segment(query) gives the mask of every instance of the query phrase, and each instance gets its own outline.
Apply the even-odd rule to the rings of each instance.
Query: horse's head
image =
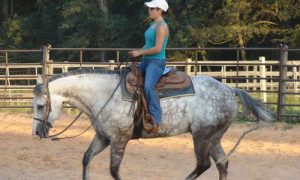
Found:
[[[44,122],[45,122],[47,106],[47,95],[45,92],[45,88],[41,76],[39,76],[37,80],[37,84],[33,90],[33,98],[34,96],[33,102],[33,106],[34,114],[32,128],[32,135],[36,136],[35,135],[40,137],[41,138],[47,137],[50,126],[46,127]]]
[[[62,106],[63,100],[61,97],[54,94],[50,94],[50,89],[48,89],[48,94],[42,79],[39,75],[37,82],[37,84],[33,90],[33,98],[34,96],[33,104],[34,114],[32,128],[32,135],[35,136],[39,136],[40,138],[44,138],[48,137],[50,127],[51,129],[53,124],[55,120],[59,118],[62,112]]]

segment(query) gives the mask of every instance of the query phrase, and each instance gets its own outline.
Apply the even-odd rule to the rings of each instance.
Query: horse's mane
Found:
[[[103,69],[75,69],[77,70],[73,70],[59,74],[56,74],[52,76],[49,80],[49,82],[65,77],[81,74],[119,74],[119,71]]]

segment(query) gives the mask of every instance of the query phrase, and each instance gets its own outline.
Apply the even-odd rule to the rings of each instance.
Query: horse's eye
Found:
[[[38,105],[37,108],[38,106],[38,110],[43,110],[44,106],[45,105]]]

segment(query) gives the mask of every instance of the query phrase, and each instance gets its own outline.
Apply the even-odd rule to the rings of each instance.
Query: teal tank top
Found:
[[[155,47],[156,35],[156,27],[162,23],[166,23],[163,19],[158,23],[155,22],[155,21],[151,23],[150,27],[148,28],[144,34],[145,38],[145,45],[144,49],[149,49]],[[166,58],[165,51],[166,46],[168,41],[169,33],[165,38],[163,43],[161,51],[158,53],[153,54],[149,55],[143,55],[143,58],[146,59],[155,58],[160,59],[164,59]]]

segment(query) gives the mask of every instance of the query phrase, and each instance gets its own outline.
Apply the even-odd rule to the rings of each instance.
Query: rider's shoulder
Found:
[[[168,32],[168,27],[166,23],[162,23],[158,24],[157,29],[156,27],[157,32]]]

